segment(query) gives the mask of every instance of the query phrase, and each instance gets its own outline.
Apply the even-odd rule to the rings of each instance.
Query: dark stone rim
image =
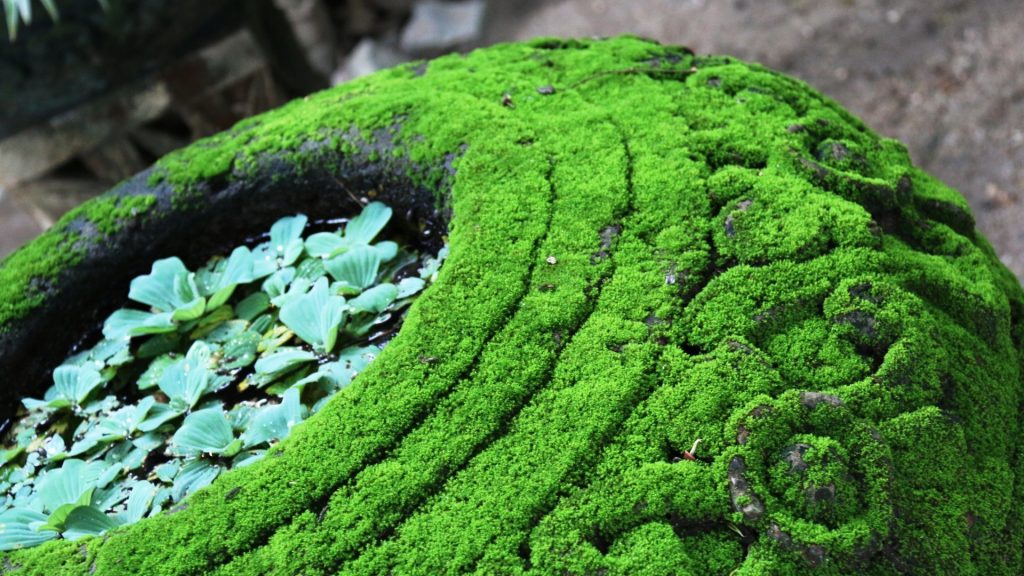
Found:
[[[316,160],[300,168],[296,156],[287,161],[267,157],[245,173],[201,183],[188,191],[187,201],[167,184],[149,185],[152,167],[106,193],[119,196],[154,195],[157,201],[151,210],[126,218],[118,231],[91,245],[80,262],[63,270],[42,303],[27,316],[12,323],[6,333],[0,334],[0,372],[7,384],[0,389],[0,428],[5,428],[24,396],[41,395],[51,382],[50,373],[74,348],[96,340],[103,319],[126,302],[127,286],[133,277],[146,273],[155,259],[179,255],[193,269],[210,257],[266,232],[277,218],[301,212],[315,220],[351,216],[363,202],[379,199],[396,211],[387,231],[405,238],[434,253],[443,245],[451,210],[445,208],[447,194],[440,194],[414,181],[415,168],[405,161],[371,162],[367,153],[351,156],[319,147],[302,150],[301,157]],[[372,147],[379,157],[391,158],[389,145]],[[86,239],[96,231],[81,230]]]

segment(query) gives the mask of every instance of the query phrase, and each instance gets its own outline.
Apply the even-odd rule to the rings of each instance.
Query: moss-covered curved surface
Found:
[[[883,138],[802,83],[757,66],[630,38],[601,41],[545,41],[500,46],[390,70],[286,106],[162,160],[144,182],[182,206],[209,201],[226,182],[263,178],[268,161],[310,171],[330,158],[418,167],[412,177],[451,203],[450,254],[437,284],[416,302],[398,338],[355,383],[258,465],[227,474],[176,511],[86,542],[57,542],[7,556],[3,564],[14,574],[182,575],[333,574],[1021,574],[1024,547],[1021,412],[1024,293],[979,234],[961,196],[911,165],[903,145]],[[35,273],[59,279],[55,265],[75,263],[72,253],[39,269],[24,263],[68,239],[59,228],[11,258],[0,270],[5,297],[0,326],[15,327],[37,303]],[[117,208],[95,202],[85,219],[104,222]],[[700,438],[693,461],[683,454]]]

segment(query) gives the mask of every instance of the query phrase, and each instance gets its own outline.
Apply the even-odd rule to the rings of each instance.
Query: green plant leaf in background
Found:
[[[5,17],[9,39],[12,42],[16,39],[19,25],[19,18],[25,25],[29,25],[32,20],[32,10],[30,0],[4,0]],[[47,9],[54,9],[51,16],[56,12],[51,0]]]
[[[207,309],[213,309],[219,307],[228,300],[238,285],[254,281],[254,257],[251,251],[244,246],[236,248],[228,258],[219,262],[211,272],[202,276],[203,281],[199,283],[202,293],[208,297],[207,304]]]
[[[307,294],[293,298],[280,309],[280,320],[300,338],[314,347],[318,354],[327,354],[331,352],[336,342],[339,327],[344,320],[345,298],[329,294],[327,278],[320,278]]]
[[[304,250],[304,243],[301,237],[308,220],[306,216],[301,214],[296,216],[281,218],[271,227],[269,242],[260,245],[253,251],[254,261],[254,274],[256,278],[267,276],[276,270],[290,266],[301,256]]]
[[[87,505],[91,502],[85,496],[90,496],[100,475],[106,467],[103,462],[87,462],[77,459],[70,459],[63,462],[61,468],[50,470],[44,473],[37,483],[38,500],[44,509],[53,512],[66,504]]]
[[[419,270],[420,277],[425,280],[432,282],[436,280],[441,265],[448,255],[448,246],[446,245],[440,249],[436,258],[428,258],[423,266]]]
[[[296,261],[303,251],[302,233],[308,221],[306,216],[301,214],[291,217],[280,218],[270,229],[270,246],[283,266],[289,266]]]
[[[301,389],[307,385],[314,383],[326,384],[326,391],[331,394],[349,385],[358,373],[377,357],[382,349],[372,345],[364,347],[351,346],[340,351],[337,360],[320,365],[316,372],[296,382],[292,387]]]
[[[155,430],[165,423],[178,417],[185,412],[184,408],[177,408],[164,403],[156,403],[147,413],[146,419],[137,426],[139,430],[147,433]]]
[[[22,508],[10,508],[0,513],[0,551],[6,551],[39,545],[58,536],[54,531],[38,531],[37,527],[45,524],[47,516],[41,512]]]
[[[270,275],[262,284],[261,290],[272,300],[286,293],[289,285],[295,278],[295,268],[288,267],[277,271]]]
[[[361,246],[350,250],[341,255],[326,261],[325,266],[327,270],[338,283],[350,293],[358,293],[375,283],[382,261],[380,253],[370,246]]]
[[[391,208],[379,202],[372,202],[365,207],[360,214],[353,218],[345,227],[343,235],[330,232],[323,232],[310,235],[305,242],[306,253],[315,258],[328,259],[338,256],[356,247],[367,246],[386,225],[392,214]],[[382,260],[390,260],[397,252],[397,244],[387,241],[378,244],[378,248],[381,252]]]
[[[173,313],[153,313],[130,309],[122,309],[115,312],[104,321],[103,334],[106,338],[113,340],[122,340],[137,336],[166,333],[175,331],[177,327],[173,320]]]
[[[425,281],[421,278],[413,277],[408,277],[401,280],[398,285],[398,293],[395,299],[404,299],[419,293],[425,285]]]
[[[85,367],[90,367],[101,372],[104,368],[121,366],[129,362],[133,359],[130,348],[130,342],[125,339],[114,340],[104,339],[90,349],[74,355],[65,360],[64,365],[75,365]]]
[[[316,360],[316,354],[294,347],[282,347],[258,360],[255,365],[255,373],[252,379],[258,385],[264,385],[271,382],[281,376],[302,365]]]
[[[251,322],[270,307],[270,297],[266,294],[262,292],[255,292],[239,302],[235,307],[235,314],[239,319]]]
[[[96,429],[100,435],[100,441],[109,442],[129,438],[138,430],[140,425],[144,423],[150,410],[156,404],[156,399],[152,396],[147,396],[136,404],[125,406],[111,413],[99,421]]]
[[[67,528],[67,521],[72,512],[80,508],[90,508],[95,500],[96,486],[91,483],[88,487],[75,501],[62,504],[53,509],[44,524],[38,526],[38,530],[48,530],[63,533]],[[93,470],[97,466],[90,466]],[[40,491],[44,490],[41,486]]]
[[[81,405],[93,390],[102,384],[103,380],[102,376],[95,369],[70,366],[62,366],[55,369],[53,376],[58,396],[76,405]]]
[[[310,286],[318,280],[327,274],[323,261],[318,258],[305,258],[296,265],[296,279],[302,279],[309,282]]]
[[[150,510],[151,504],[158,490],[158,486],[146,481],[135,481],[130,486],[130,495],[125,505],[125,510],[117,515],[119,519],[123,524],[131,524],[137,522],[146,516]]]
[[[64,521],[64,527],[61,535],[68,540],[75,540],[84,536],[100,535],[108,530],[116,527],[121,524],[116,517],[109,516],[102,511],[92,506],[78,506],[71,510]]]
[[[177,361],[173,355],[169,354],[165,354],[157,357],[152,360],[144,372],[139,377],[136,383],[137,387],[141,390],[147,390],[158,386],[159,381],[165,371]]]
[[[281,309],[289,303],[306,294],[312,285],[312,282],[304,278],[299,278],[297,276],[283,293],[271,299],[272,305]]]
[[[235,438],[231,425],[225,412],[218,406],[197,411],[187,416],[181,426],[171,439],[171,448],[174,453],[183,456],[197,456],[201,454],[214,454],[228,457],[236,455],[241,447],[242,441]]]
[[[399,295],[399,288],[393,284],[387,283],[383,283],[366,290],[357,297],[348,302],[349,308],[356,312],[365,312],[373,314],[377,314],[383,311],[389,307]]]
[[[324,259],[333,257],[341,254],[348,250],[350,245],[343,240],[338,234],[329,232],[322,232],[310,235],[305,241],[305,247],[306,251],[311,257]]]
[[[250,366],[256,359],[261,336],[253,331],[245,331],[227,341],[223,344],[221,367],[226,370],[235,370]]]
[[[242,441],[245,448],[278,441],[286,436],[295,425],[302,421],[305,416],[305,410],[300,400],[300,390],[296,388],[291,388],[285,392],[281,403],[263,408],[252,418],[242,436]]]
[[[344,234],[345,241],[351,245],[369,244],[373,239],[384,227],[392,216],[392,209],[381,202],[372,202],[364,207],[360,214],[351,219],[345,227]]]
[[[47,390],[42,401],[25,398],[22,403],[29,409],[42,407],[59,408],[72,406],[77,407],[81,406],[90,393],[103,383],[103,377],[99,372],[90,367],[84,367],[63,365],[55,369],[53,374],[54,386]]]
[[[223,467],[200,458],[193,458],[186,461],[174,478],[172,489],[172,500],[177,501],[182,499],[185,495],[190,494],[212,483],[223,470]]]
[[[195,280],[195,274],[188,271],[180,259],[174,257],[154,261],[150,274],[134,278],[130,284],[129,299],[148,305],[159,312],[171,312],[173,321],[186,321],[195,319],[201,316],[205,310],[205,300],[201,295]]]
[[[184,359],[180,359],[165,369],[158,383],[160,390],[170,398],[172,406],[176,404],[179,408],[191,409],[208,390],[213,376],[209,369],[211,356],[211,349],[204,341],[197,341],[190,348]]]

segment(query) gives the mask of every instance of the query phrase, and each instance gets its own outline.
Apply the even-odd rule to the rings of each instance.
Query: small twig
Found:
[[[364,205],[364,201],[353,195],[351,191],[335,176],[331,176],[338,186],[342,188],[352,201],[356,203],[359,207]]]
[[[683,458],[692,461],[697,461],[694,454],[699,444],[702,440],[699,438],[695,440],[695,441],[689,451],[684,451],[682,454]]]

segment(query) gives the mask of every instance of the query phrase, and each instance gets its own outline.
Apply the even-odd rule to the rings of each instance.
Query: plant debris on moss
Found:
[[[132,280],[128,297],[145,306],[119,309],[104,322],[102,341],[74,355],[53,371],[53,384],[41,399],[24,399],[25,412],[8,433],[12,443],[0,457],[0,551],[30,547],[58,537],[73,540],[135,522],[169,508],[216,479],[223,471],[251,464],[343,388],[376,357],[399,323],[403,311],[436,274],[441,258],[422,257],[391,241],[373,242],[391,217],[391,208],[374,201],[337,232],[325,231],[303,237],[308,219],[302,215],[283,218],[272,226],[268,240],[251,249],[244,245],[192,272],[176,257],[155,261],[151,273]]]
[[[78,543],[59,540],[5,556],[16,574],[306,575],[566,574],[649,575],[942,574],[1017,575],[1024,571],[1024,462],[1022,391],[1024,292],[978,233],[963,197],[913,166],[902,144],[878,136],[841,107],[800,82],[759,66],[634,38],[546,40],[504,45],[388,70],[283,107],[161,160],[149,178],[165,195],[204,198],[213,181],[264,185],[283,163],[297,172],[370,174],[375,167],[430,187],[450,210],[449,256],[434,286],[411,306],[398,338],[346,390],[251,466],[226,473],[182,503],[188,505]],[[159,329],[194,312],[185,287],[158,317],[136,318],[135,330]],[[318,325],[307,325],[310,347],[330,348]],[[275,358],[277,366],[317,353],[311,349]]]

